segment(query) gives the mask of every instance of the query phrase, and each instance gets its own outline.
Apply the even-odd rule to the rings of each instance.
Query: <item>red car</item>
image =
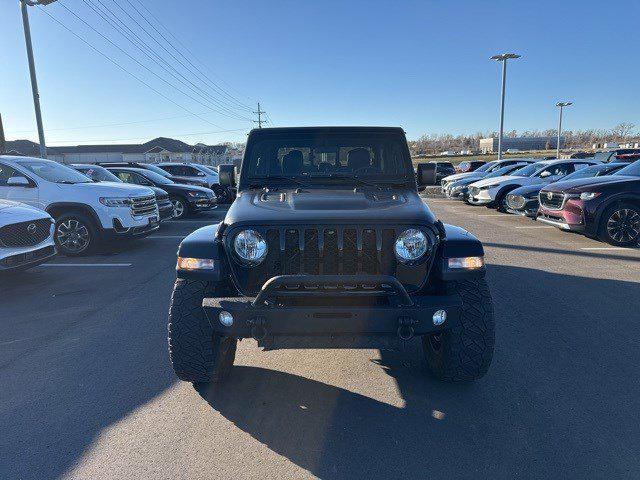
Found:
[[[640,161],[636,161],[612,175],[552,183],[544,187],[539,194],[539,207],[537,217],[538,221],[566,230],[578,232],[590,237],[596,238],[616,246],[636,246],[640,241]]]

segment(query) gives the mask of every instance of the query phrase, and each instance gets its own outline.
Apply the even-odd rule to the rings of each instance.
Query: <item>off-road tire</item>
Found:
[[[202,298],[220,296],[224,290],[215,283],[182,279],[178,279],[175,283],[170,305],[168,331],[169,353],[173,368],[179,379],[194,383],[218,383],[223,381],[227,376],[234,362],[237,344],[237,338],[223,337],[214,333],[202,307]]]
[[[607,208],[601,217],[600,224],[598,230],[598,238],[602,241],[615,246],[624,247],[636,246],[640,240],[640,236],[633,234],[629,238],[625,237],[624,239],[616,239],[607,228],[610,219],[613,219],[617,212],[626,211],[628,216],[632,217],[634,223],[633,228],[634,230],[638,228],[637,217],[640,213],[640,207],[635,204],[625,202],[621,202]],[[633,230],[627,230],[630,232]]]
[[[487,285],[484,279],[450,282],[446,285],[449,294],[457,293],[462,298],[461,318],[447,330],[438,336],[425,335],[422,339],[425,358],[429,371],[438,379],[449,382],[469,382],[483,377],[487,372],[492,360],[495,340],[495,329],[492,299]]]

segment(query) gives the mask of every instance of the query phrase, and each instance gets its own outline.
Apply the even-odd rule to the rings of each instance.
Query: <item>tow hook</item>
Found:
[[[399,325],[397,332],[399,338],[404,341],[408,341],[412,339],[415,335],[414,327],[413,326],[419,322],[409,317],[400,317],[398,321]]]
[[[264,340],[267,335],[266,319],[262,317],[255,317],[257,318],[250,319],[246,322],[251,326],[250,332],[251,336],[254,340],[259,341]]]

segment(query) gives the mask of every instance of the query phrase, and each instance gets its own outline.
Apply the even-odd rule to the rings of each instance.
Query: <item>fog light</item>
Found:
[[[432,318],[433,320],[433,324],[437,326],[441,325],[446,321],[446,317],[447,317],[446,311],[442,310],[437,310],[434,314]]]
[[[221,311],[219,314],[219,320],[222,325],[226,327],[230,327],[233,323],[233,318],[232,314],[226,311]]]

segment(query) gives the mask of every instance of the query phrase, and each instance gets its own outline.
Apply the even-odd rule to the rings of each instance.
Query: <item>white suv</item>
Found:
[[[0,200],[0,272],[11,270],[24,270],[43,263],[54,257],[56,253],[54,242],[54,221],[50,215],[45,212],[21,203],[4,200]]]
[[[78,255],[86,253],[100,240],[107,240],[143,236],[159,229],[159,214],[154,192],[149,188],[140,186],[94,183],[89,178],[73,169],[53,161],[36,158],[12,156],[0,156],[0,198],[17,201],[45,210],[55,219],[56,225],[54,238],[59,251],[66,255]]]

